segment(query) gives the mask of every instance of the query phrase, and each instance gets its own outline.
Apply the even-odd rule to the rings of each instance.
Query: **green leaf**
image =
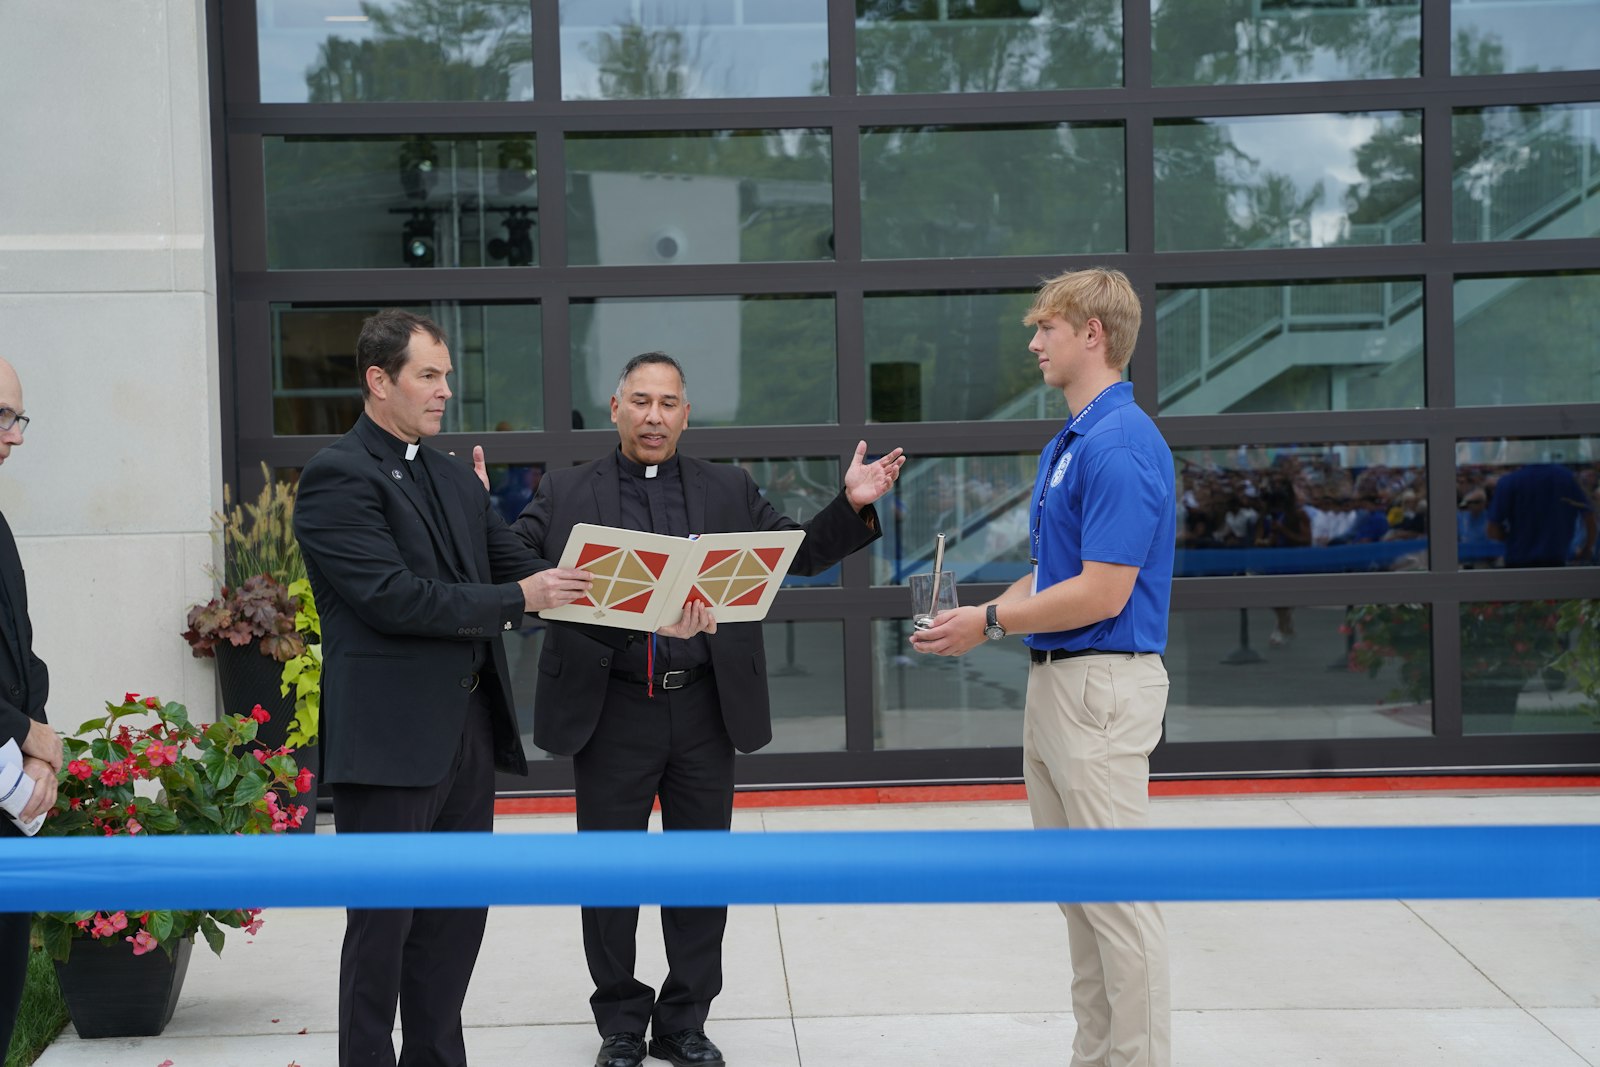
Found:
[[[225,940],[225,933],[210,916],[203,916],[200,921],[199,930],[214,953],[220,957]]]
[[[174,914],[170,911],[156,911],[151,913],[145,928],[158,942],[164,943],[172,936],[174,924]]]
[[[43,923],[36,919],[35,928],[46,951],[55,959],[65,961],[69,956],[73,939],[72,934],[73,927],[54,921]]]
[[[233,804],[239,807],[247,807],[263,799],[268,789],[268,780],[265,774],[250,773],[244,776],[234,790],[233,795]]]
[[[113,762],[121,757],[121,753],[115,750],[110,740],[102,737],[92,739],[90,747],[91,753],[95,758],[105,762]]]

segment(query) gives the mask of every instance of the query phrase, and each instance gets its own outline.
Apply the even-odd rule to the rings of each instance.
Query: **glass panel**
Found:
[[[537,263],[538,227],[535,142],[531,136],[479,139],[432,136],[342,138],[338,137],[264,136],[267,261],[268,269],[332,269],[434,267],[525,266]]]
[[[524,101],[533,99],[531,8],[527,0],[256,0],[261,100],[267,103],[339,103],[393,101]]]
[[[1428,569],[1425,445],[1419,442],[1383,442],[1174,449],[1180,495],[1175,577],[1254,574],[1329,573]]]
[[[1336,411],[1423,406],[1423,289],[1420,278],[1379,281],[1169,288],[1158,289],[1156,319],[1161,414],[1206,414],[1265,411]]]
[[[686,373],[692,426],[825,424],[837,421],[834,301],[829,297],[729,297],[626,298],[574,301],[571,306],[573,402],[577,419],[590,428],[605,427],[610,423],[610,400],[623,366],[634,354],[661,350],[678,358]]]
[[[381,307],[397,306],[432,318],[445,330],[455,372],[450,383],[454,394],[446,406],[443,432],[472,432],[543,429],[540,305],[439,302],[430,304],[336,305],[308,303],[278,303],[271,305],[274,431],[279,435],[342,434],[352,426],[363,408],[356,371],[355,344],[363,321]]]
[[[715,461],[737,463],[748,471],[763,495],[778,512],[798,522],[805,522],[833,500],[842,489],[842,476],[838,460],[823,457],[787,459],[736,459]],[[782,588],[837,587],[840,583],[840,565],[836,564],[820,574],[807,576],[790,573],[785,576]]]
[[[762,626],[770,686],[774,739],[762,752],[843,751],[846,746],[844,679],[844,629],[842,621],[766,621]]]
[[[1156,240],[1158,250],[1408,244],[1421,240],[1421,121],[1419,112],[1375,112],[1157,121],[1154,129]]]
[[[1153,44],[1152,75],[1154,85],[1232,84],[1413,77],[1420,75],[1420,7],[1416,0],[1275,0],[1245,5],[1215,0],[1151,0]]]
[[[1416,737],[1432,733],[1432,683],[1429,609],[1421,605],[1298,606],[1173,612],[1165,661],[1172,681],[1165,727],[1168,743],[1369,737]]]
[[[832,200],[830,136],[825,130],[787,129],[640,134],[570,134],[565,141],[568,171],[568,260],[575,265],[727,263],[832,259]]]
[[[1550,733],[1592,733],[1600,730],[1600,709],[1593,692],[1583,693],[1582,671],[1586,669],[1592,681],[1596,667],[1592,632],[1585,642],[1580,628],[1592,630],[1597,621],[1595,601],[1517,601],[1464,603],[1460,606],[1462,711],[1464,734]],[[1579,622],[1578,612],[1586,609],[1587,618]]]
[[[908,574],[930,571],[937,532],[947,535],[943,568],[954,572],[959,583],[1012,582],[1029,570],[1029,504],[1038,463],[1037,453],[976,456],[916,456],[904,469],[891,494],[876,505],[884,536],[871,546],[874,585],[903,585]],[[893,447],[892,439],[881,443]]]
[[[560,0],[562,96],[567,100],[716,98],[827,95],[828,88],[826,0],[587,0]]]
[[[1454,36],[1452,47],[1452,74],[1465,75],[1594,69],[1600,62],[1600,52],[1594,44],[1600,40],[1600,0],[1452,0],[1450,17]]]
[[[906,617],[873,621],[874,748],[881,750],[1000,747],[1021,746],[1023,710],[1029,664],[1026,646],[1016,640],[983,643],[961,658],[916,653],[908,642],[911,631],[909,599]]]
[[[1459,110],[1453,114],[1453,185],[1454,240],[1459,241],[1580,238],[1600,235],[1600,104]]]
[[[1035,294],[1028,292],[967,292],[867,295],[865,302],[865,347],[868,363],[868,419],[878,422],[1039,419],[1065,420],[1067,414],[1062,392],[1041,384],[1036,357],[1026,349],[1032,332],[1020,324]]]
[[[1600,348],[1596,347],[1597,322],[1595,309],[1600,306],[1600,273],[1457,279],[1454,290],[1456,403],[1461,406],[1600,402]]]
[[[1080,254],[1123,251],[1125,247],[1124,135],[1122,126],[1066,123],[1045,126],[880,128],[861,133],[861,204],[864,256],[871,259]]]
[[[988,92],[1121,86],[1122,12],[1119,0],[856,0],[857,81],[859,94]]]
[[[504,464],[488,463],[487,470],[490,481],[489,489],[491,502],[495,509],[508,524],[515,522],[534,495],[546,467],[543,463],[521,464]]]
[[[1600,554],[1596,550],[1596,517],[1600,510],[1600,436],[1579,437],[1463,440],[1456,443],[1458,514],[1458,554],[1463,568],[1501,566],[1518,568],[1600,565]]]

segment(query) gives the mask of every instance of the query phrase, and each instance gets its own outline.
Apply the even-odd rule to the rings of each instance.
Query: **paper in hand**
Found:
[[[26,823],[17,818],[31,800],[35,782],[23,771],[23,756],[14,739],[8,739],[0,749],[0,807],[25,834],[32,836],[38,832],[47,814],[42,813]]]

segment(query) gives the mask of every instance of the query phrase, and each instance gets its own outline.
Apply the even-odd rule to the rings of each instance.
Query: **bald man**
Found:
[[[13,739],[24,756],[23,770],[34,782],[33,796],[20,818],[25,822],[50,808],[55,803],[57,775],[63,759],[60,737],[47,724],[44,709],[48,692],[48,672],[45,664],[33,653],[25,581],[13,534],[4,516],[0,514],[0,627],[5,633],[0,645],[0,745]],[[0,913],[0,1057],[8,1050],[26,976],[31,916],[27,913]],[[0,465],[7,463],[14,449],[22,444],[28,419],[24,412],[21,382],[10,363],[0,358]],[[10,818],[0,817],[0,837],[23,836]]]

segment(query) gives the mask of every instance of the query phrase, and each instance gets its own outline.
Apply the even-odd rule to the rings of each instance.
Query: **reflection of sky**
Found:
[[[261,101],[268,103],[302,103],[308,101],[307,73],[318,64],[321,46],[330,39],[354,42],[377,40],[373,24],[362,16],[362,7],[388,13],[413,7],[415,0],[257,0]],[[506,100],[533,100],[532,64],[525,62],[512,66]],[[486,45],[469,50],[454,46],[446,48],[453,57],[481,64],[492,46],[493,38]],[[528,19],[524,18],[520,27],[509,28],[507,33],[522,33],[524,41],[532,43]]]
[[[1255,163],[1240,165],[1248,182],[1253,185],[1268,172],[1288,176],[1302,199],[1321,181],[1324,191],[1310,211],[1310,245],[1316,248],[1337,242],[1343,234],[1347,212],[1345,193],[1363,180],[1355,161],[1355,150],[1374,135],[1385,121],[1398,121],[1393,115],[1318,115],[1254,117],[1211,121],[1226,128],[1233,144]]]
[[[676,32],[689,59],[678,68],[685,98],[804,96],[827,93],[826,0],[563,0],[561,7],[561,53],[563,99],[601,99],[597,58],[604,37],[616,37],[621,26],[636,25],[653,34]]]
[[[1484,73],[1594,69],[1600,65],[1600,0],[1452,0],[1451,25],[1458,43],[1465,34],[1475,41],[1494,41],[1504,49],[1503,71],[1454,71],[1458,73]]]

